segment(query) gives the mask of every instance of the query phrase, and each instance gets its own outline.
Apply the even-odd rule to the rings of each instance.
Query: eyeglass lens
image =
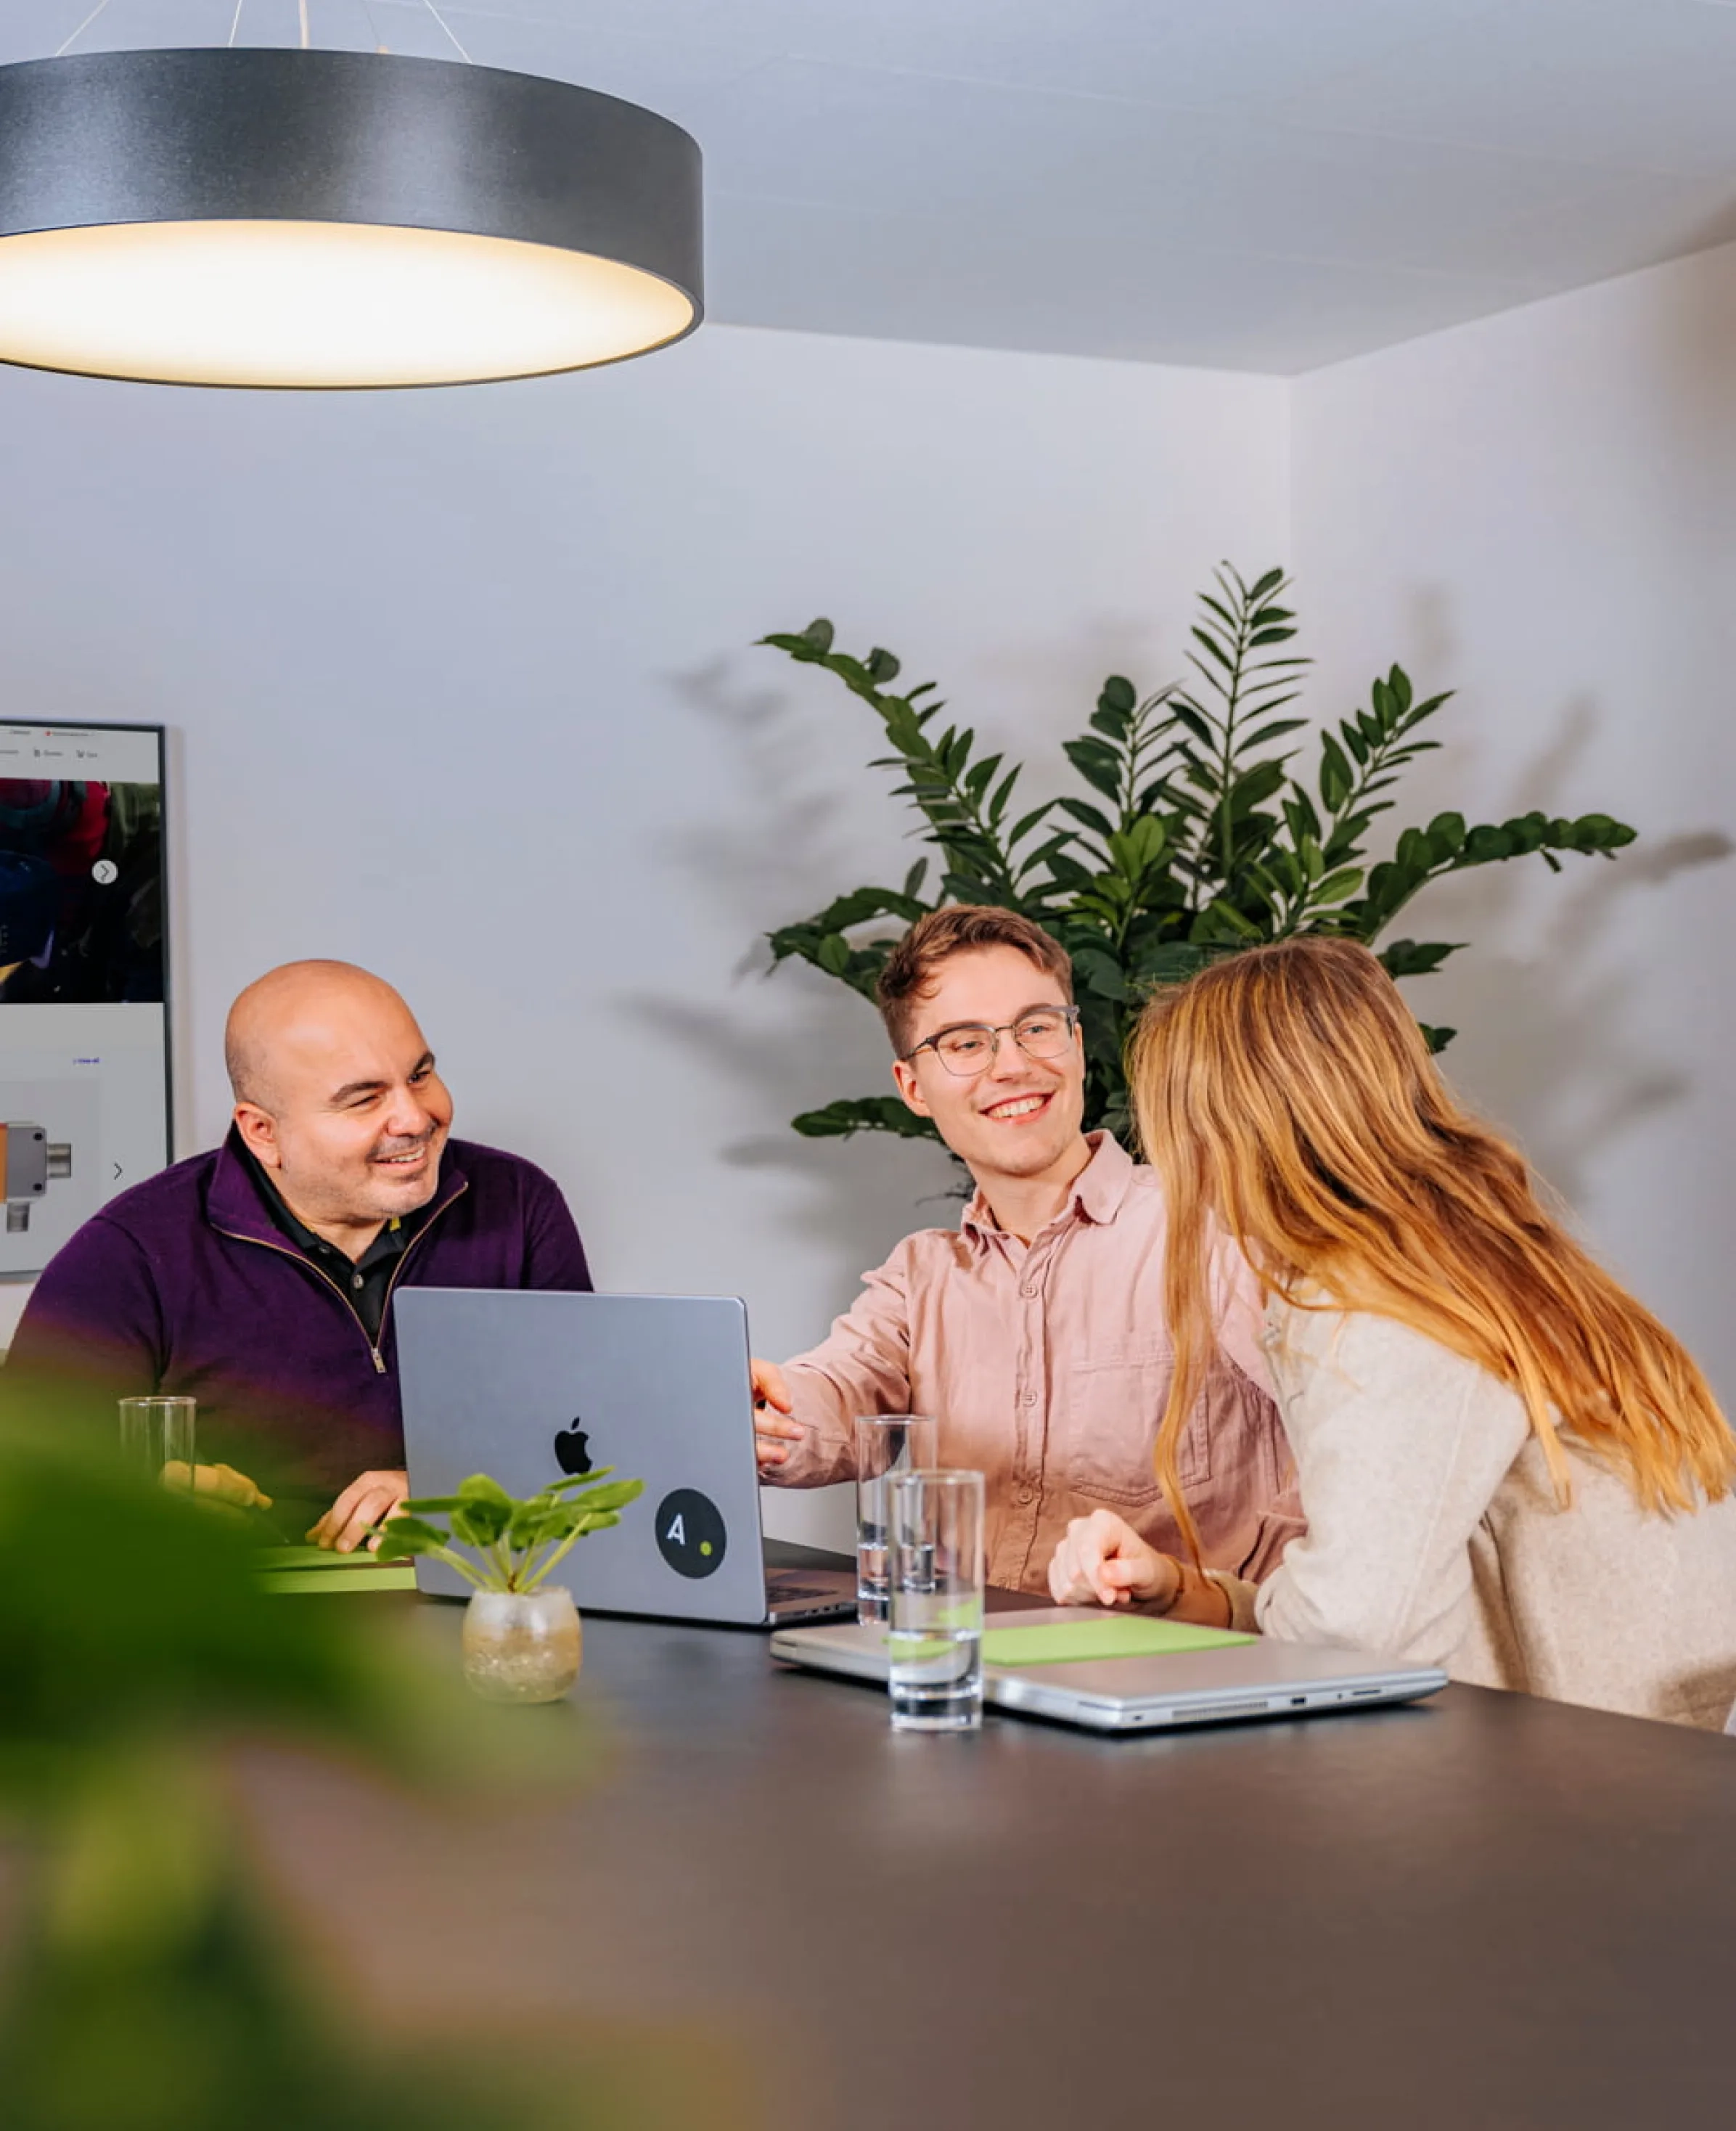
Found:
[[[935,1040],[933,1046],[947,1070],[960,1075],[984,1070],[995,1053],[1001,1032],[986,1026],[971,1025],[949,1030]],[[1064,1012],[1030,1013],[1013,1027],[1010,1032],[1026,1055],[1040,1060],[1061,1056],[1071,1042],[1071,1019]]]

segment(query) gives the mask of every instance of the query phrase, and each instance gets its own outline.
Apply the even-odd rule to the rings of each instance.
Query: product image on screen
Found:
[[[168,1161],[167,983],[161,731],[152,726],[0,724],[0,1184],[6,1209],[0,1230],[0,1278],[32,1275],[104,1201]]]

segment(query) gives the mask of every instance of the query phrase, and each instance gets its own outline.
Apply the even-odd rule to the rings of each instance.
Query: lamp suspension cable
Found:
[[[477,65],[434,0],[423,5],[454,60],[387,53],[368,0],[357,0],[375,50],[313,46],[307,0],[298,0],[299,47],[238,45],[246,0],[237,0],[224,44],[193,48],[72,51],[109,7],[98,0],[51,58],[0,67],[0,362],[154,382],[324,389],[473,382],[534,376],[618,361],[672,343],[697,327],[703,313],[701,156],[684,130],[643,107],[571,84]]]
[[[62,42],[53,55],[56,58],[63,57],[104,12],[109,3],[109,0],[97,0],[97,3],[88,15]],[[243,0],[237,0],[237,16],[238,20]],[[234,33],[232,28],[232,42]]]
[[[469,55],[433,0],[425,0],[428,12],[457,53],[461,60],[468,65],[472,63]]]

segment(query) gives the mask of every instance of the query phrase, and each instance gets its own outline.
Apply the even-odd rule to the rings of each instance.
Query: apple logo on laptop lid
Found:
[[[576,1415],[570,1427],[557,1432],[553,1441],[556,1460],[563,1473],[571,1477],[582,1477],[594,1470],[594,1462],[588,1448],[588,1432],[580,1425],[579,1417]]]

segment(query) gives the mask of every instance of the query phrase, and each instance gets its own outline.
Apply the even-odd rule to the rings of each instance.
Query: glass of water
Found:
[[[907,1415],[861,1415],[854,1422],[857,1496],[858,1619],[861,1623],[885,1622],[888,1616],[887,1552],[887,1482],[892,1473],[938,1465],[937,1423],[932,1416]]]
[[[951,1731],[976,1729],[981,1723],[983,1698],[982,1638],[984,1599],[983,1540],[984,1480],[981,1473],[952,1470],[919,1470],[892,1475],[887,1482],[890,1650],[889,1686],[893,1728],[901,1730]]]
[[[192,1492],[195,1486],[196,1440],[195,1428],[197,1400],[190,1396],[155,1396],[122,1398],[118,1402],[121,1446],[124,1460],[141,1477],[179,1492]]]

